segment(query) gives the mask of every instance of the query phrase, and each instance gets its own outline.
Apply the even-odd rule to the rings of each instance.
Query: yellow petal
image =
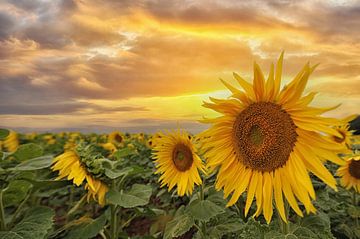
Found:
[[[268,224],[270,223],[273,212],[272,203],[273,192],[272,177],[271,173],[267,172],[265,172],[264,174],[263,172],[264,178],[263,199],[264,200],[263,205],[264,216]]]

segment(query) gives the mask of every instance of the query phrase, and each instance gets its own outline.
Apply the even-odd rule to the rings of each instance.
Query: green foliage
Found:
[[[3,199],[4,205],[5,207],[18,205],[26,196],[29,191],[32,187],[32,184],[26,181],[22,180],[15,180],[10,182],[8,186],[3,191]]]
[[[219,239],[223,237],[224,235],[228,234],[235,233],[241,230],[244,224],[237,222],[232,222],[234,223],[229,223],[216,225],[216,226],[211,228],[208,233],[209,234],[209,238],[214,239]]]
[[[268,226],[260,223],[259,221],[255,221],[253,218],[249,219],[247,223],[245,224],[240,228],[239,229],[238,238],[245,239],[253,239],[264,238],[265,233],[268,229]]]
[[[129,167],[121,169],[110,169],[106,168],[105,170],[105,174],[108,178],[113,179],[114,179],[127,175],[132,171],[133,171],[133,169]]]
[[[4,223],[1,227],[0,238],[49,238],[53,239],[62,238],[72,239],[81,238],[112,238],[112,218],[116,218],[117,227],[113,234],[122,238],[171,238],[175,237],[201,239],[205,238],[214,239],[267,239],[271,238],[302,239],[360,238],[360,228],[358,224],[360,217],[360,204],[354,204],[352,192],[339,187],[337,193],[315,177],[311,177],[317,197],[313,202],[318,213],[299,217],[290,209],[287,233],[282,231],[275,211],[270,225],[266,224],[262,215],[254,220],[251,216],[245,217],[243,208],[246,200],[246,193],[241,196],[236,204],[226,208],[227,199],[225,199],[222,191],[216,191],[213,186],[216,179],[215,173],[206,176],[203,192],[196,186],[192,195],[179,197],[174,189],[170,193],[166,187],[161,188],[158,182],[159,176],[154,174],[155,168],[151,158],[151,150],[146,144],[147,136],[125,135],[123,143],[116,145],[119,149],[112,154],[95,144],[107,142],[106,136],[93,134],[72,136],[68,134],[48,134],[35,136],[30,139],[19,134],[21,144],[15,153],[0,152],[0,186],[4,211]],[[53,180],[58,176],[58,172],[53,172],[50,167],[54,156],[63,153],[64,144],[70,140],[74,143],[82,142],[81,156],[82,164],[95,179],[100,180],[110,188],[106,196],[106,205],[100,206],[91,196],[87,202],[87,190],[84,183],[78,187],[65,177],[62,181]],[[9,131],[0,129],[0,139],[6,137]],[[326,165],[334,175],[337,169],[336,165]],[[249,215],[255,212],[256,203],[252,204]]]
[[[134,184],[130,190],[126,192],[120,191],[122,192],[119,192],[112,190],[108,192],[107,197],[107,201],[111,204],[117,205],[126,208],[131,208],[147,205],[152,192],[152,188],[148,185],[146,185]]]
[[[0,140],[4,140],[9,134],[10,133],[9,130],[5,129],[0,129]]]
[[[212,218],[217,215],[225,212],[224,208],[223,208],[208,200],[197,200],[193,202],[192,202],[187,209],[194,219],[202,221],[208,221]]]
[[[128,156],[133,153],[133,150],[129,148],[122,148],[124,149],[117,150],[113,155],[113,157],[117,160],[123,159],[124,158]]]
[[[28,210],[26,215],[20,222],[9,231],[4,232],[0,232],[0,238],[5,239],[37,239],[46,238],[47,233],[52,227],[53,223],[54,211],[47,207],[35,207]]]
[[[169,239],[183,235],[185,233],[190,230],[190,229],[194,224],[195,222],[193,218],[190,214],[186,213],[184,213],[174,218],[174,219],[167,223],[166,228],[164,234],[164,239]]]
[[[77,225],[70,229],[69,233],[65,236],[65,239],[86,239],[95,237],[103,228],[107,220],[105,214],[102,214],[102,215],[94,220],[94,219],[83,220],[83,222]]]
[[[23,162],[17,165],[13,170],[18,171],[26,171],[37,170],[47,168],[51,166],[53,158],[52,156],[41,156],[43,157],[33,158],[31,159]]]
[[[33,143],[29,143],[29,144],[20,145],[17,149],[12,155],[13,156],[17,159],[21,161],[25,161],[26,160],[35,158],[39,157],[43,155],[43,149],[39,146]]]

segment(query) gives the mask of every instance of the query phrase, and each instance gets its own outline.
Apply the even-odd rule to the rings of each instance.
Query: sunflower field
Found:
[[[310,76],[316,67],[306,64],[288,85],[281,89],[283,53],[276,64],[271,66],[269,76],[265,77],[259,66],[255,63],[253,84],[234,73],[234,77],[240,87],[222,81],[233,95],[225,100],[212,98],[202,106],[220,113],[218,118],[203,118],[203,122],[210,126],[207,130],[195,135],[180,128],[172,131],[161,131],[151,135],[142,133],[132,134],[116,131],[109,134],[84,134],[76,132],[22,134],[9,129],[0,129],[0,239],[23,239],[58,238],[76,239],[99,238],[107,239],[124,238],[252,238],[257,239],[360,238],[360,209],[359,205],[360,177],[360,139],[356,130],[356,116],[350,116],[343,119],[325,117],[321,115],[335,108],[317,108],[311,105],[316,93],[303,93]]]

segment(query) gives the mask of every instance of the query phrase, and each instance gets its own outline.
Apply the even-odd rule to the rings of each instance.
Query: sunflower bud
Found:
[[[105,169],[104,169],[102,164],[101,162],[103,158],[103,156],[98,152],[96,150],[95,146],[90,144],[91,145],[80,144],[76,147],[76,151],[79,156],[81,162],[86,166],[86,170],[90,173],[96,178],[100,178],[104,176]]]

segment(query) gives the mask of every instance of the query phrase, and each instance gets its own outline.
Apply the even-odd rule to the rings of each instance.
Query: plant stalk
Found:
[[[201,184],[200,189],[200,200],[204,200],[204,184],[205,183]]]
[[[11,227],[15,222],[18,215],[21,211],[24,206],[30,197],[32,193],[32,188],[31,188],[28,193],[24,200],[21,203],[17,208],[13,215],[11,220],[9,224],[10,226]]]
[[[112,205],[110,206],[111,208],[111,239],[117,239],[117,223],[116,208],[117,210],[116,205]]]
[[[283,221],[283,220],[278,212],[278,216],[280,224],[280,229],[284,235],[287,235],[289,232],[289,226],[287,222]],[[287,201],[284,202],[285,215],[286,221],[288,221],[289,207],[289,205]]]
[[[206,235],[207,228],[206,227],[206,222],[204,221],[199,223],[201,223],[201,229],[202,233],[201,233],[204,239],[206,239],[205,235]],[[200,199],[202,202],[205,198],[204,192],[205,182],[203,182],[200,187]],[[203,181],[205,181],[204,179]]]
[[[357,197],[356,196],[357,192],[354,190],[353,189],[352,201],[354,206],[357,207]],[[359,224],[358,217],[355,218],[356,226],[359,227]]]
[[[71,208],[67,214],[67,218],[68,217],[78,210],[81,207],[85,200],[87,195],[85,194],[75,205]]]
[[[3,198],[3,190],[0,190],[0,231],[5,231],[7,230],[5,222],[5,215],[4,211]]]
[[[117,227],[117,206],[112,204],[110,206],[111,213],[110,224],[110,229],[111,239],[117,239],[118,232]],[[111,186],[114,191],[116,187],[116,185],[115,180],[113,180]]]

